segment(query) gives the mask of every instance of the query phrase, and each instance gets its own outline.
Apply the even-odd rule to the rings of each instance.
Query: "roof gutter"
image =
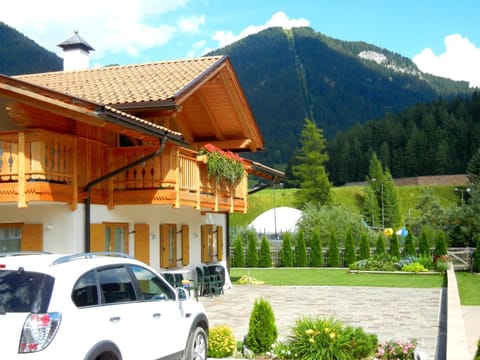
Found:
[[[161,140],[161,144],[159,149],[126,165],[89,182],[85,187],[86,196],[85,201],[85,252],[90,252],[91,240],[91,233],[90,229],[91,225],[91,206],[90,191],[92,187],[117,175],[125,171],[157,156],[161,155],[165,148],[167,141],[168,137],[164,136]]]

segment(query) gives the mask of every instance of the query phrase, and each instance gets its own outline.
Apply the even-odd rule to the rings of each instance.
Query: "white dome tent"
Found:
[[[258,234],[261,234],[273,239],[277,236],[278,237],[283,233],[288,232],[292,233],[296,231],[297,223],[300,219],[302,215],[302,211],[289,207],[277,207],[267,210],[258,216],[249,224],[249,228],[253,228]]]

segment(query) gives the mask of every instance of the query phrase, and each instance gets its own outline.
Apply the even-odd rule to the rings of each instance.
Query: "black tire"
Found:
[[[208,337],[206,331],[202,327],[198,326],[194,330],[190,335],[186,347],[184,356],[183,360],[207,360],[208,350]]]

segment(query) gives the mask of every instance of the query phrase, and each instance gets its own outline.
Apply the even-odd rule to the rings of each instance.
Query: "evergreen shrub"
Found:
[[[256,234],[249,234],[248,239],[247,249],[246,266],[249,267],[257,267],[258,265],[258,256],[257,243],[257,239]]]
[[[376,245],[375,250],[375,256],[378,257],[385,257],[386,255],[385,238],[383,234],[381,233],[379,233],[377,237]]]
[[[263,354],[270,350],[272,345],[277,340],[278,332],[275,321],[273,310],[270,304],[267,300],[261,298],[256,300],[255,300],[252,311],[250,316],[248,333],[245,339],[246,345],[250,350],[256,354]]]
[[[327,265],[330,267],[339,267],[340,265],[340,256],[337,238],[336,234],[332,231],[330,235],[330,238],[328,248],[327,261]]]
[[[292,247],[291,234],[286,232],[283,236],[282,247],[281,247],[279,256],[280,258],[280,267],[292,267],[293,265],[293,256]]]
[[[401,258],[399,243],[397,234],[394,231],[390,238],[390,255],[392,258],[396,258],[397,260]]]
[[[245,265],[245,256],[244,252],[243,243],[241,236],[237,236],[237,237],[234,244],[234,250],[232,260],[232,267],[244,267]]]
[[[323,264],[323,249],[319,231],[318,229],[315,229],[312,234],[311,244],[310,265],[313,267],[321,267]]]
[[[268,268],[272,266],[272,261],[270,249],[270,244],[266,237],[267,236],[262,236],[261,242],[259,259],[258,263],[258,267],[263,268]]]
[[[473,260],[473,271],[479,273],[480,273],[480,236],[477,237],[476,245],[476,249]]]
[[[308,262],[306,249],[306,245],[304,235],[302,231],[297,232],[297,239],[295,249],[295,266],[298,267],[306,267],[308,266]]]
[[[370,258],[370,244],[368,240],[368,238],[366,234],[362,234],[360,240],[359,259],[360,260],[365,260]]]
[[[347,268],[350,264],[353,264],[356,260],[356,248],[351,229],[348,229],[345,244],[344,264]]]

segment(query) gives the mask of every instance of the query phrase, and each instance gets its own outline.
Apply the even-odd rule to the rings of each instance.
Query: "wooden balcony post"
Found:
[[[18,194],[17,200],[19,208],[26,208],[27,206],[25,190],[26,188],[25,165],[25,132],[18,132],[18,151],[17,155],[18,163]]]

